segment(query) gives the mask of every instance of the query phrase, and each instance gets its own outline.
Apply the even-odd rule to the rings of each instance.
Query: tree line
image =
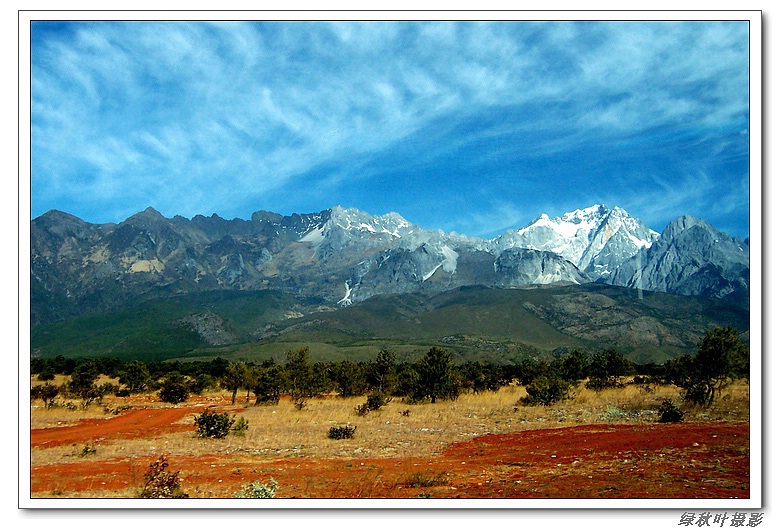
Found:
[[[239,400],[259,404],[277,404],[282,395],[289,395],[296,408],[302,409],[310,399],[320,395],[335,393],[343,397],[368,396],[366,407],[377,407],[391,397],[402,397],[408,402],[435,402],[442,399],[456,399],[464,392],[495,391],[512,383],[524,385],[528,394],[526,403],[548,405],[565,398],[571,388],[585,380],[588,388],[596,390],[622,386],[628,377],[639,383],[674,384],[682,389],[684,399],[705,406],[711,405],[716,395],[733,379],[747,378],[749,370],[749,350],[732,327],[707,330],[695,355],[686,355],[662,364],[637,365],[613,348],[589,353],[579,350],[562,352],[549,359],[527,359],[508,365],[472,361],[456,364],[450,352],[433,346],[416,362],[398,362],[394,352],[382,349],[372,361],[313,362],[308,347],[289,351],[284,362],[230,362],[220,357],[210,361],[162,362],[122,361],[116,358],[31,358],[31,373],[45,384],[32,387],[33,395],[50,404],[57,395],[68,395],[79,398],[85,407],[107,394],[125,395],[157,391],[163,401],[176,403],[185,401],[190,394],[200,394],[209,389],[229,390],[233,404]],[[56,374],[69,375],[71,380],[60,388],[50,383]],[[118,379],[119,386],[109,383],[97,385],[100,374]]]

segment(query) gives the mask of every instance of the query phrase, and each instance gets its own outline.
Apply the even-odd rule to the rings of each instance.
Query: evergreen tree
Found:
[[[416,363],[415,368],[419,376],[416,397],[430,399],[431,403],[435,403],[438,398],[453,396],[453,391],[456,381],[454,376],[453,363],[450,353],[445,350],[436,347],[432,347],[425,356]]]

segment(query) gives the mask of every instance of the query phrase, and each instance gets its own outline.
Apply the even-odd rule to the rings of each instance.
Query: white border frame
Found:
[[[760,11],[420,11],[101,11],[25,11],[18,12],[19,76],[19,263],[19,509],[149,508],[160,509],[204,509],[247,508],[246,500],[212,499],[157,500],[152,504],[147,500],[120,499],[34,499],[29,497],[30,481],[29,429],[22,426],[30,424],[29,397],[29,370],[30,322],[28,257],[30,249],[28,220],[30,211],[30,21],[35,20],[308,20],[534,20],[542,21],[571,20],[658,20],[744,20],[750,23],[750,227],[751,300],[750,469],[750,498],[705,500],[691,499],[610,500],[593,499],[551,500],[488,500],[480,499],[434,500],[280,499],[251,506],[256,509],[538,509],[617,509],[738,510],[760,509],[763,505],[763,397],[762,258],[762,122],[762,23]]]

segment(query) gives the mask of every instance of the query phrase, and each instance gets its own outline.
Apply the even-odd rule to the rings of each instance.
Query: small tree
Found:
[[[589,375],[589,379],[585,386],[590,389],[599,390],[612,387],[622,387],[621,378],[631,372],[631,365],[627,359],[615,349],[606,349],[593,355],[588,368]]]
[[[48,382],[44,383],[46,384],[35,386],[31,389],[31,394],[32,398],[40,398],[44,403],[46,409],[50,409],[55,399],[60,391],[59,387]]]
[[[554,368],[562,379],[572,382],[576,382],[584,379],[587,377],[589,362],[588,356],[580,350],[575,350],[554,363]]]
[[[305,407],[307,400],[311,398],[314,394],[314,386],[315,380],[311,365],[309,362],[309,348],[307,347],[294,351],[288,351],[285,366],[286,378],[290,395],[296,409],[301,410]]]
[[[206,373],[199,373],[189,382],[189,391],[197,395],[201,395],[206,389],[213,388],[215,387],[217,383],[215,379],[210,375]]]
[[[384,349],[378,353],[375,361],[370,363],[368,367],[367,379],[372,389],[381,394],[390,393],[392,390],[395,382],[394,378],[394,374],[396,363],[396,357],[394,352]]]
[[[151,376],[147,367],[144,363],[137,360],[133,360],[125,365],[119,378],[119,382],[125,385],[128,393],[138,393],[147,389],[148,385],[151,380]]]
[[[47,365],[39,372],[37,376],[37,380],[42,381],[52,381],[55,377],[55,373],[52,367]]]
[[[96,363],[90,359],[82,362],[75,367],[71,375],[71,380],[68,386],[70,391],[82,400],[82,405],[85,409],[95,400],[101,396],[95,384],[99,376],[99,374]]]
[[[189,396],[189,385],[183,375],[177,372],[172,372],[163,381],[159,394],[161,400],[168,403],[177,404],[186,401]]]
[[[270,361],[254,368],[255,372],[253,379],[254,384],[252,390],[256,398],[256,404],[278,404],[280,397],[285,386],[285,372],[281,365],[274,363]]]
[[[740,339],[737,331],[729,326],[706,331],[705,335],[700,342],[698,351],[689,366],[688,377],[683,377],[682,386],[686,391],[684,399],[707,407],[711,405],[716,394],[720,394],[723,389],[735,379],[741,376],[747,376],[749,368],[749,349]]]
[[[338,392],[341,397],[349,397],[359,395],[365,392],[366,388],[365,374],[360,365],[348,360],[344,360],[333,365],[331,371],[331,376],[337,387]]]
[[[247,386],[247,372],[248,368],[246,364],[242,362],[229,364],[225,371],[225,375],[222,378],[222,384],[224,388],[232,391],[231,400],[232,404],[235,404],[237,393],[240,388]]]

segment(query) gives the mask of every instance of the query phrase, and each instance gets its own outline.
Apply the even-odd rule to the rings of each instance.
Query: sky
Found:
[[[554,216],[596,204],[621,207],[659,232],[675,217],[688,213],[736,237],[749,236],[749,26],[747,22],[238,22],[40,22],[31,25],[31,218],[55,208],[94,223],[119,222],[151,205],[167,217],[205,215],[247,219],[258,209],[286,214],[318,212],[339,204],[378,215],[393,211],[421,227],[484,237],[527,225],[542,213]]]

